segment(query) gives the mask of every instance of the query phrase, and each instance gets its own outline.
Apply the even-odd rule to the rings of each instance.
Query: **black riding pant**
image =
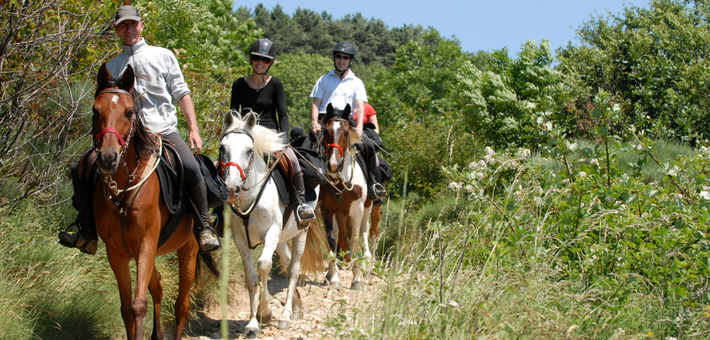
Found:
[[[203,180],[203,176],[201,172],[192,150],[188,146],[178,133],[170,133],[161,135],[175,145],[175,148],[182,162],[184,170],[184,181],[187,188],[191,188],[196,186]]]

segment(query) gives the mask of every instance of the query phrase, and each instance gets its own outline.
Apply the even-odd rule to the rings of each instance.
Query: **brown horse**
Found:
[[[335,109],[329,104],[325,115],[323,119],[324,141],[326,149],[326,161],[325,165],[328,182],[322,190],[321,201],[323,218],[332,221],[333,232],[336,240],[340,240],[340,234],[346,234],[346,238],[349,242],[342,249],[348,249],[350,258],[356,253],[362,251],[364,259],[372,260],[369,248],[369,220],[372,203],[367,198],[367,183],[365,173],[356,160],[354,145],[360,142],[361,138],[355,129],[351,129],[349,124],[350,104],[346,105],[344,110]],[[359,290],[363,288],[364,280],[359,261],[353,261],[352,265],[353,279],[350,289]],[[331,259],[327,276],[330,281],[331,287],[335,289],[341,289],[342,285],[338,274],[339,268]]]
[[[126,329],[128,339],[141,339],[148,307],[147,290],[151,293],[154,310],[154,326],[151,339],[164,339],[160,318],[163,291],[160,274],[155,268],[155,257],[177,251],[179,267],[179,292],[175,304],[176,322],[175,339],[180,339],[188,317],[190,302],[189,295],[199,267],[198,243],[193,233],[193,218],[191,214],[185,215],[172,235],[161,247],[157,247],[160,233],[171,216],[160,194],[160,187],[157,175],[153,170],[158,150],[159,139],[145,129],[134,108],[134,102],[130,93],[134,84],[134,73],[132,67],[128,66],[119,82],[114,84],[104,63],[99,71],[97,79],[98,86],[93,107],[93,127],[97,157],[97,163],[102,179],[95,188],[93,203],[98,234],[105,243],[109,263],[116,277],[121,301],[121,313]],[[132,282],[129,263],[132,258],[136,261],[135,295],[132,297]],[[210,254],[201,255],[214,274],[219,275]]]

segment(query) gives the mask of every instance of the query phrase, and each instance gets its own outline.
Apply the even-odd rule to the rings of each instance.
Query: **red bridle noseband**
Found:
[[[342,147],[338,144],[334,143],[328,144],[324,137],[323,141],[326,148],[326,156],[329,156],[330,150],[333,148],[337,148],[341,153],[341,157],[338,164],[338,171],[342,170],[342,168],[344,163],[345,153]],[[336,119],[331,119],[331,121],[335,121],[348,122],[347,120],[334,118]],[[346,140],[348,139],[349,132],[348,130],[345,134]]]
[[[224,180],[224,174],[228,166],[235,166],[240,172],[241,178],[244,183],[249,174],[252,165],[254,160],[254,154],[252,149],[250,155],[250,161],[245,172],[240,165],[236,162],[232,162],[224,163],[220,154],[219,159],[219,167],[220,175]],[[246,131],[242,130],[234,130],[227,133],[227,134],[234,133],[241,133],[247,135],[250,139],[254,140],[250,133]]]
[[[135,114],[133,114],[131,118],[131,127],[127,136],[126,141],[117,130],[109,127],[104,129],[99,133],[95,135],[95,145],[98,145],[100,139],[107,133],[111,133],[116,135],[123,150],[129,143],[132,136],[135,124],[134,123]],[[128,95],[131,98],[131,94],[127,91],[121,89],[109,88],[101,91],[95,96],[97,97],[104,93],[115,93]]]

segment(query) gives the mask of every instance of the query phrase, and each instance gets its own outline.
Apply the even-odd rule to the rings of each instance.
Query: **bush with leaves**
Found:
[[[596,16],[579,28],[577,34],[582,46],[570,45],[558,50],[559,70],[579,78],[588,88],[590,95],[577,103],[575,113],[583,117],[589,112],[587,103],[600,91],[605,91],[618,98],[623,114],[617,124],[622,133],[625,126],[634,125],[639,129],[648,131],[653,138],[672,139],[693,143],[699,140],[706,140],[710,119],[707,109],[710,105],[710,85],[706,80],[710,75],[710,62],[709,53],[710,35],[708,22],[710,18],[710,7],[706,1],[652,0],[648,9],[634,6],[627,6],[622,13]]]

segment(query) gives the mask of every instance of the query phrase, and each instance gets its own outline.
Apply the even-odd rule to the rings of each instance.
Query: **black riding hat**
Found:
[[[275,59],[276,55],[276,48],[273,42],[267,38],[262,38],[264,39],[259,39],[253,43],[249,54],[265,57],[272,59]]]
[[[352,57],[354,58],[356,53],[355,47],[350,43],[348,42],[339,42],[335,47],[333,50],[333,55],[337,52],[348,54]]]

